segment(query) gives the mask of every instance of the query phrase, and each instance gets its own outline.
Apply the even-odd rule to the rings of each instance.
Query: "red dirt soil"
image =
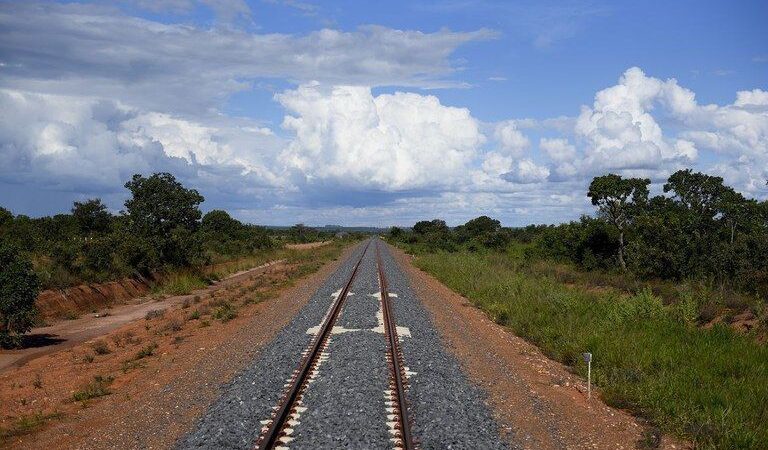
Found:
[[[0,402],[3,406],[0,427],[11,429],[20,417],[38,414],[62,414],[33,433],[10,436],[0,446],[11,445],[20,448],[167,448],[194,425],[196,419],[220,394],[218,387],[238,373],[306,303],[314,291],[351,252],[349,247],[339,259],[326,264],[313,274],[294,282],[297,266],[282,262],[269,267],[262,274],[241,274],[237,281],[213,292],[193,296],[191,301],[173,305],[155,317],[133,321],[104,336],[34,360],[0,374]],[[108,388],[111,394],[82,402],[73,400],[73,394],[82,390],[96,376],[115,377]],[[229,321],[217,320],[214,315],[228,304],[236,305],[237,316]]]

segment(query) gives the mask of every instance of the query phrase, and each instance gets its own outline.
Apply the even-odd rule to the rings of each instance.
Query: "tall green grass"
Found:
[[[689,323],[690,315],[685,302],[667,307],[648,290],[633,296],[588,291],[564,285],[551,277],[525,273],[521,259],[509,255],[461,253],[420,255],[414,263],[484,310],[496,321],[536,344],[550,357],[572,366],[578,374],[587,374],[579,354],[588,351],[593,353],[593,377],[607,403],[627,409],[648,419],[664,431],[689,439],[699,448],[768,448],[768,348],[723,326],[702,330]]]

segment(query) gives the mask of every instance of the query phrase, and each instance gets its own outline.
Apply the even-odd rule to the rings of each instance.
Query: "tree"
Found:
[[[6,224],[10,224],[13,220],[14,217],[12,213],[8,210],[2,207],[0,207],[0,227],[2,227]]]
[[[439,219],[435,219],[431,221],[420,221],[416,223],[413,227],[413,231],[418,234],[439,233],[446,233],[450,231],[449,227],[446,225],[445,221]]]
[[[212,210],[204,215],[202,219],[201,229],[206,232],[214,233],[226,236],[231,237],[243,228],[243,225],[237,220],[231,217],[226,211],[220,210]]]
[[[625,231],[643,205],[647,202],[649,191],[648,192],[649,179],[630,178],[624,180],[620,175],[610,174],[594,178],[590,185],[587,196],[591,199],[592,204],[598,207],[601,215],[617,229],[619,237],[618,259],[622,270],[626,270],[626,264],[624,256],[625,248]]]
[[[402,236],[403,232],[402,228],[395,226],[394,226],[390,228],[389,233],[388,233],[391,238],[396,239],[397,239]]]
[[[685,169],[676,172],[670,176],[667,183],[665,183],[663,188],[665,193],[673,192],[675,200],[686,208],[697,214],[702,218],[708,218],[710,219],[716,215],[723,196],[729,189],[723,183],[723,178],[692,171],[691,169]]]
[[[143,234],[153,236],[166,236],[175,228],[180,227],[192,230],[196,230],[202,215],[199,206],[205,199],[197,190],[185,188],[171,173],[157,173],[147,178],[137,174],[133,176],[131,181],[126,183],[125,187],[131,191],[133,197],[125,202],[126,211],[134,228]]]
[[[178,266],[189,265],[198,260],[201,252],[200,242],[192,234],[198,227],[202,215],[199,206],[205,199],[195,190],[186,188],[169,173],[157,173],[147,178],[137,174],[124,186],[131,191],[132,197],[125,204],[131,230],[138,235],[147,239],[157,250],[160,263],[168,263]]]
[[[467,222],[467,223],[463,225],[464,230],[472,237],[481,235],[485,233],[492,233],[501,229],[500,221],[491,218],[487,216],[480,216]]]
[[[108,231],[112,220],[112,216],[99,198],[94,199],[90,199],[84,202],[75,202],[71,211],[74,218],[82,234],[86,236],[96,233],[102,233]]]
[[[22,257],[16,248],[3,241],[0,241],[0,346],[6,347],[18,345],[21,334],[25,333],[30,330],[36,315],[35,301],[39,291],[40,283],[32,268],[30,261]]]

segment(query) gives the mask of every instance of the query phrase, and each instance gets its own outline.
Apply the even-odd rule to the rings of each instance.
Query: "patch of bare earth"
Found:
[[[19,430],[20,418],[27,422],[54,415],[53,419],[28,434],[16,433],[0,441],[0,447],[8,445],[19,448],[167,448],[194,425],[195,421],[220,394],[219,387],[239,372],[307,302],[312,294],[352,251],[348,247],[340,258],[323,266],[317,271],[296,281],[298,266],[283,262],[272,265],[260,273],[241,276],[217,290],[191,296],[161,312],[150,313],[107,334],[63,351],[37,358],[20,367],[0,373],[0,428]]]
[[[579,449],[583,448],[624,449],[640,447],[685,448],[682,444],[666,436],[657,436],[640,420],[623,411],[605,405],[594,390],[592,400],[588,402],[586,394],[586,381],[570,372],[566,366],[549,359],[535,346],[488,319],[484,313],[471,305],[467,299],[452,291],[431,276],[412,265],[411,257],[398,249],[392,248],[393,254],[409,278],[410,284],[431,315],[444,343],[460,361],[469,377],[488,392],[488,403],[508,439],[529,449]]]

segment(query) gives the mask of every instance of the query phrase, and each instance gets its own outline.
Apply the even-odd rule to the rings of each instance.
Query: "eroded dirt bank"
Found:
[[[0,351],[0,372],[11,367],[20,366],[33,359],[69,348],[81,343],[106,334],[129,322],[143,318],[149,311],[161,311],[199,296],[209,294],[241,282],[248,277],[262,273],[275,264],[280,264],[284,261],[278,260],[234,274],[215,284],[187,295],[169,297],[162,299],[154,299],[143,297],[127,297],[120,300],[125,303],[111,308],[113,301],[104,303],[96,301],[91,307],[98,313],[84,315],[75,319],[58,321],[51,325],[33,328],[24,338],[30,344],[21,349]],[[87,286],[82,286],[82,288],[94,288]],[[71,297],[67,302],[71,305]]]
[[[107,307],[115,303],[124,302],[146,294],[151,288],[150,280],[138,279],[124,279],[110,282],[95,284],[85,284],[57,290],[46,290],[40,293],[35,303],[42,319],[46,322],[59,320],[68,314],[75,315],[84,312]]]

